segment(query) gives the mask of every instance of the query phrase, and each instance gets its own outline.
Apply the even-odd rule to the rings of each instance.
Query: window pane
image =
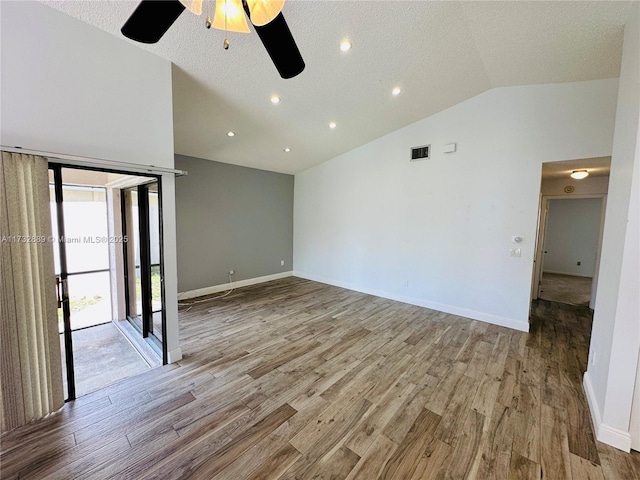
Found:
[[[159,214],[158,193],[152,190],[153,188],[157,188],[157,185],[151,185],[149,188],[149,212],[150,256],[152,265],[159,264],[160,262],[160,221]]]
[[[141,274],[141,270],[140,266],[136,266],[135,271],[135,308],[135,312],[132,312],[132,316],[137,316],[142,315],[142,289]]]
[[[107,217],[106,193],[104,188],[98,187],[70,186],[66,185],[63,188],[63,202],[65,226],[65,241],[67,256],[67,267],[69,273],[96,270],[109,269],[108,225]]]
[[[110,287],[110,277],[109,272],[100,272],[98,273],[71,275],[68,278],[68,286],[71,315],[71,326],[72,330],[100,324],[110,322],[112,318]]]
[[[152,311],[161,311],[162,307],[161,285],[161,281],[160,266],[151,266],[152,297]]]

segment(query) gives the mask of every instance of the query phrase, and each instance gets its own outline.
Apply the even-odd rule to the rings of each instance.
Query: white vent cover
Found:
[[[425,146],[413,147],[411,149],[411,157],[410,161],[416,161],[428,159],[430,156],[430,145],[423,145]]]

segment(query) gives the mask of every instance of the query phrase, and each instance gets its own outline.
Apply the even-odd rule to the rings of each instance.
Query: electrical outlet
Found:
[[[409,286],[409,282],[408,280],[404,280],[403,283],[403,287],[407,287]]]
[[[576,264],[577,266],[581,266],[581,262],[579,260]]]
[[[235,271],[233,270],[229,270],[229,275],[234,275],[235,273]]]
[[[283,266],[285,265],[285,261],[283,260],[281,260],[280,265]]]

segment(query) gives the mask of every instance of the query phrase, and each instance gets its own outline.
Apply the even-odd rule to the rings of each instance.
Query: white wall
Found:
[[[596,434],[599,440],[626,450],[630,449],[631,439],[629,425],[637,364],[640,347],[639,260],[640,240],[638,232],[639,217],[638,200],[640,193],[640,153],[639,149],[640,83],[640,5],[635,3],[629,21],[625,27],[625,33],[612,155],[610,180],[597,295],[589,357],[589,365],[584,379],[584,383],[596,428]]]
[[[602,213],[602,198],[568,198],[566,199],[550,199],[549,204],[547,227],[545,234],[543,272],[589,277],[593,277],[594,273],[600,234],[600,228]]]
[[[633,400],[632,403],[632,409],[630,423],[631,449],[640,452],[640,355],[638,361],[636,375],[636,381]]]
[[[171,63],[142,50],[134,45],[38,3],[1,1],[0,5],[2,53],[1,60],[1,141],[2,145],[144,165],[174,167],[173,138]],[[165,270],[165,283],[167,307],[167,343],[172,360],[177,360],[181,356],[178,341],[177,310],[177,274],[175,248],[175,200],[173,175],[163,175]]]
[[[294,269],[297,275],[527,331],[542,162],[611,155],[618,79],[584,82],[494,89],[296,175],[294,210]],[[432,144],[433,158],[427,161],[409,163],[409,147]],[[525,236],[521,258],[509,257],[512,235]],[[443,144],[457,142],[457,153],[442,154]]]
[[[171,91],[171,63],[133,45],[48,7],[32,2],[1,1],[2,14],[2,145],[14,146],[97,158],[169,167],[173,166],[173,129]]]

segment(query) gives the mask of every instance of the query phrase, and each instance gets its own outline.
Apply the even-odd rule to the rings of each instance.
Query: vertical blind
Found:
[[[0,163],[0,350],[0,414],[2,431],[7,431],[44,416],[60,408],[64,403],[53,255],[54,244],[51,240],[51,225],[47,159],[43,157],[3,151]]]

